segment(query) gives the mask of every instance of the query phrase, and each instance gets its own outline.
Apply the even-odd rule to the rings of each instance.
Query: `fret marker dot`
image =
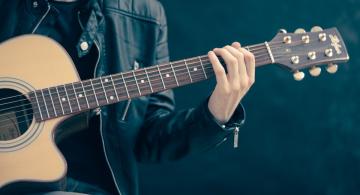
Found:
[[[197,71],[197,70],[196,66],[193,70],[193,71]]]
[[[166,77],[170,77],[170,75],[168,74],[166,74]]]
[[[144,83],[146,81],[142,80],[141,79],[141,83]]]
[[[80,97],[80,98],[84,96],[81,94],[79,94],[78,97]]]
[[[66,102],[66,98],[62,98],[63,103],[65,100]]]
[[[104,82],[108,82],[110,80],[106,79],[105,78]]]
[[[113,100],[114,98],[114,96],[110,96],[110,100]]]

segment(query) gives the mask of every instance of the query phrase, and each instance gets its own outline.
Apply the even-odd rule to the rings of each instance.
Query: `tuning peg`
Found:
[[[284,34],[286,34],[288,32],[284,29],[279,29],[279,31],[277,32]]]
[[[333,51],[330,47],[330,49],[326,49],[325,52],[325,56],[330,57],[334,56],[333,55]]]
[[[304,79],[305,75],[304,72],[299,71],[295,71],[297,72],[294,72],[293,76],[296,81],[300,81]]]
[[[311,28],[311,32],[320,32],[324,30],[319,26],[315,26]]]
[[[299,29],[296,29],[294,33],[297,34],[303,34],[307,32],[302,28],[297,28]]]
[[[320,75],[321,73],[321,68],[319,67],[314,67],[316,66],[312,67],[309,71],[310,75],[314,77],[316,77]]]
[[[336,73],[338,69],[338,65],[336,64],[330,63],[327,67],[326,69],[328,73],[332,74]]]

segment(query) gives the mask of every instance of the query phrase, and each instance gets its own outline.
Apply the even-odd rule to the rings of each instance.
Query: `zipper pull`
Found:
[[[239,127],[235,127],[234,132],[234,148],[238,148],[238,143],[239,131]]]

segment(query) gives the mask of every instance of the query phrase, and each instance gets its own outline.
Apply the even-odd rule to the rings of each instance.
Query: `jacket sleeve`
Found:
[[[148,107],[142,127],[136,143],[136,154],[139,161],[146,162],[157,162],[167,160],[175,160],[190,154],[206,150],[223,142],[233,131],[235,127],[239,127],[244,122],[245,114],[242,105],[239,105],[228,124],[224,125],[220,125],[213,117],[208,108],[208,98],[195,108],[180,110],[175,110],[175,105],[173,93],[171,90],[166,91],[150,95]],[[161,19],[160,26],[160,31],[157,43],[156,51],[156,63],[159,64],[169,61],[169,56],[167,40],[167,28],[165,16],[163,8],[160,6]]]

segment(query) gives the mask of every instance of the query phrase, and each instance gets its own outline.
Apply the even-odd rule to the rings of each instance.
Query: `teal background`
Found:
[[[343,36],[350,54],[350,62],[341,65],[337,74],[329,76],[324,69],[321,77],[313,78],[307,74],[305,80],[301,82],[294,81],[291,74],[276,66],[269,66],[257,69],[256,82],[243,102],[247,112],[247,120],[240,132],[239,149],[233,149],[231,140],[217,148],[206,153],[188,157],[180,161],[153,165],[140,165],[141,193],[146,195],[155,194],[204,194],[208,195],[223,194],[229,195],[246,194],[272,194],[276,195],[297,194],[355,195],[360,193],[360,107],[358,95],[360,94],[359,47],[360,17],[360,0],[330,0],[326,1],[306,0],[291,1],[285,0],[247,0],[162,0],[168,17],[170,53],[173,60],[204,54],[210,49],[228,44],[236,40],[244,45],[270,41],[280,28],[286,28],[289,32],[301,27],[308,30],[316,24],[325,28],[337,27]],[[210,95],[215,83],[214,79],[175,90],[179,109],[196,106]]]

